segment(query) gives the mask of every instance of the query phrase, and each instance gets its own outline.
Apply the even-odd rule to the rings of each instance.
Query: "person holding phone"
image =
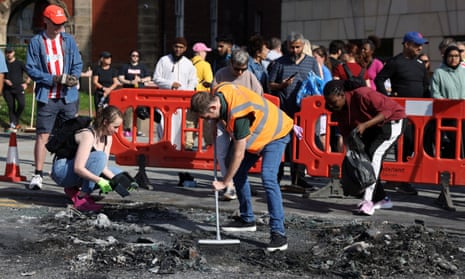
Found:
[[[294,73],[290,76],[286,79],[289,80],[295,77],[298,73],[299,72],[296,72]]]
[[[319,67],[317,61],[312,57],[303,53],[304,39],[302,34],[296,33],[292,33],[287,37],[288,49],[288,53],[276,60],[270,65],[269,72],[269,88],[272,94],[279,97],[280,101],[280,108],[289,116],[293,119],[296,112],[301,111],[296,102],[297,93],[305,80],[309,72],[312,71],[320,75]],[[296,164],[291,163],[291,183],[305,188],[312,187],[304,179],[305,173],[305,169],[304,165]],[[285,162],[290,162],[292,157],[292,144],[288,144],[286,151]],[[278,180],[281,180],[284,170],[284,164],[281,164]]]

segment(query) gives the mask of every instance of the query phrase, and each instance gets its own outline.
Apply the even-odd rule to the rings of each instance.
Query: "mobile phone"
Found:
[[[288,77],[287,80],[289,80],[295,77],[298,73],[299,72],[295,72],[295,73]]]

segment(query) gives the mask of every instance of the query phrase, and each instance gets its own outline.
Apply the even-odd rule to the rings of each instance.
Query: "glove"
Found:
[[[67,86],[70,87],[76,86],[78,83],[78,79],[77,77],[73,75],[63,74],[64,75],[56,76],[54,77],[54,81],[59,84],[62,84]]]
[[[130,191],[138,189],[139,186],[137,182],[131,182],[130,185],[131,186],[127,189]]]
[[[65,82],[64,84],[69,87],[73,87],[77,85],[78,83],[78,78],[76,76],[72,75],[68,75],[64,74],[63,77],[65,77]]]
[[[294,133],[299,140],[301,140],[303,137],[303,128],[297,125],[293,125],[293,129]]]
[[[101,178],[98,182],[97,184],[103,193],[106,194],[113,190],[111,186],[109,181],[103,178]]]

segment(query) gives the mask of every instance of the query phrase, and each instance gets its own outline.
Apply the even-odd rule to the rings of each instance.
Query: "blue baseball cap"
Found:
[[[412,42],[419,45],[427,44],[429,43],[428,40],[424,39],[421,33],[417,32],[409,32],[404,35],[403,41],[402,43],[408,42]]]

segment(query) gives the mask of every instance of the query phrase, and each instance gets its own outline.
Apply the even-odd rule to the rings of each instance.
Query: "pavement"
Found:
[[[420,223],[432,227],[441,228],[458,233],[463,233],[465,229],[465,187],[451,186],[451,194],[456,211],[446,210],[436,203],[442,188],[438,185],[418,185],[414,185],[419,191],[419,196],[411,196],[399,193],[393,190],[387,190],[394,204],[393,209],[377,210],[373,216],[362,216],[354,215],[353,211],[359,200],[351,198],[306,198],[300,193],[283,192],[283,202],[286,215],[297,214],[320,219],[347,220],[361,220],[408,224]],[[214,193],[211,189],[211,182],[213,178],[213,171],[146,167],[146,173],[155,190],[138,189],[125,199],[113,192],[106,196],[102,203],[146,203],[188,208],[200,208],[215,209]],[[26,189],[27,181],[17,183],[0,181],[0,207],[23,208],[37,208],[42,207],[65,208],[71,204],[63,193],[63,189],[58,187],[47,174],[44,178],[44,186],[42,190],[35,191]],[[34,172],[34,164],[33,152],[35,133],[17,133],[18,164],[21,174],[29,180]],[[254,211],[259,214],[267,212],[266,199],[257,174],[251,174],[250,179],[254,195]],[[4,174],[9,145],[10,134],[1,132],[0,137],[0,176]],[[192,175],[197,183],[197,187],[180,187],[178,173],[187,171]],[[239,206],[236,200],[231,201],[220,201],[220,211],[235,212]],[[307,177],[307,181],[318,187],[323,187],[329,180],[325,178],[315,178]],[[138,170],[138,166],[118,166],[134,176]],[[50,171],[52,158],[48,154],[44,172]],[[289,174],[287,168],[282,185],[289,184]],[[45,213],[47,210],[38,210]],[[111,165],[116,163],[112,160]]]

